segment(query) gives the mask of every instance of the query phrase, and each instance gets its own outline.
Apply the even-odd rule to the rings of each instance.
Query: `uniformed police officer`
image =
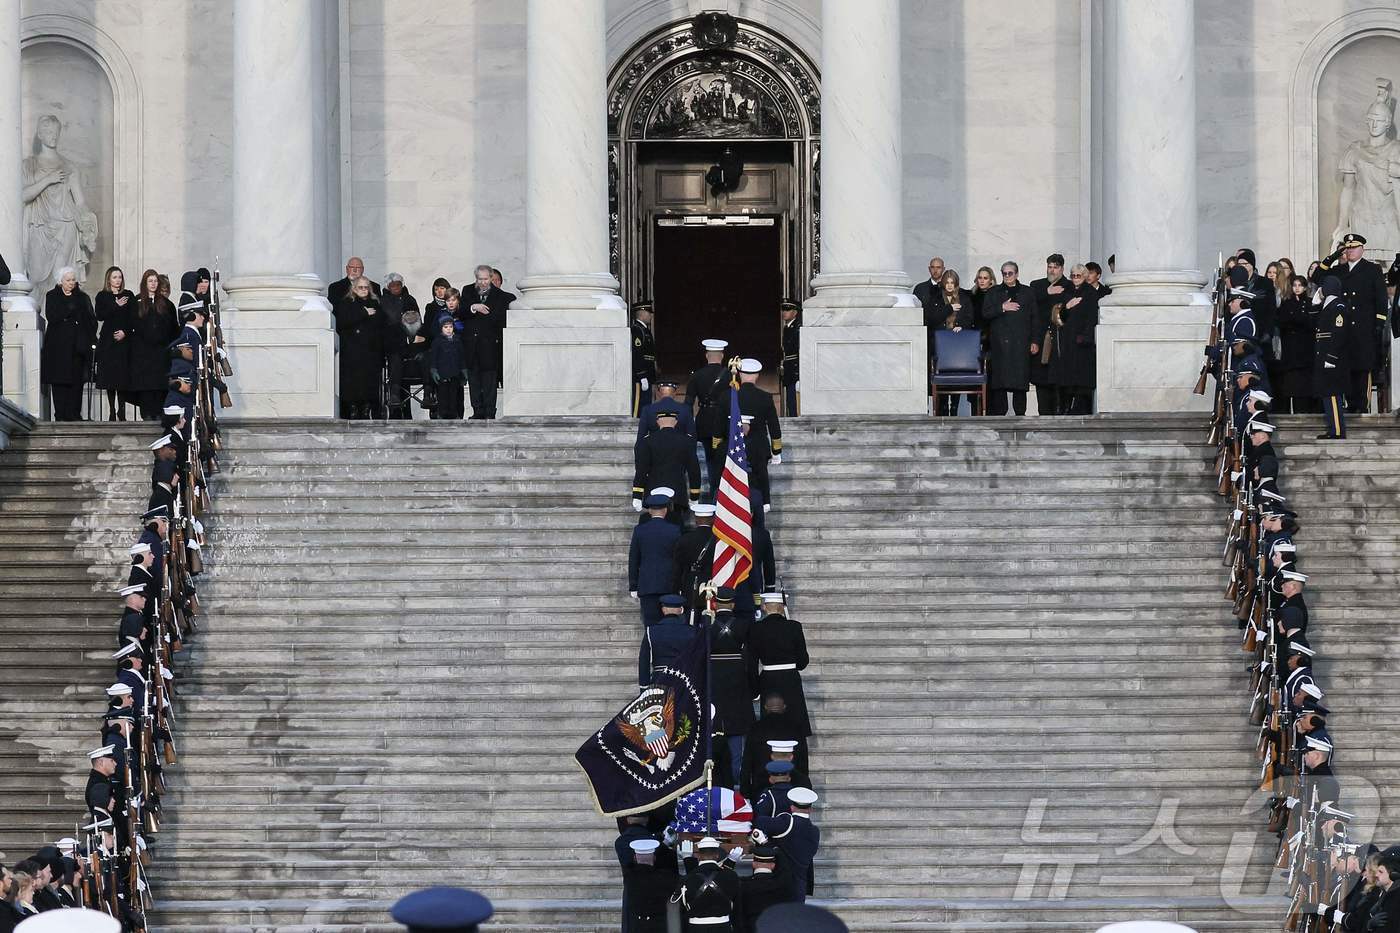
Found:
[[[1324,276],[1319,292],[1315,293],[1312,313],[1315,336],[1313,375],[1314,392],[1322,400],[1324,431],[1317,439],[1341,439],[1345,437],[1345,422],[1342,398],[1349,390],[1352,361],[1350,342],[1351,331],[1347,322],[1349,313],[1345,302],[1341,299],[1342,283],[1336,276]]]
[[[784,395],[784,417],[794,417],[800,413],[800,307],[795,301],[783,301],[781,306],[782,328],[782,359],[779,372]]]
[[[701,477],[693,439],[676,430],[677,418],[675,412],[656,411],[657,430],[648,434],[636,443],[634,449],[634,478],[632,489],[634,510],[641,510],[643,494],[658,487],[668,487],[673,490],[672,507],[674,520],[682,524],[692,501],[699,498]]]
[[[656,347],[652,325],[654,317],[653,306],[651,302],[638,302],[634,307],[634,318],[631,325],[633,384],[632,416],[638,417],[642,409],[652,401],[652,389],[657,379]]]
[[[752,839],[759,844],[771,842],[780,850],[792,879],[794,900],[803,901],[811,893],[813,884],[813,863],[820,844],[820,831],[811,819],[811,808],[818,798],[816,793],[806,788],[796,787],[789,791],[787,798],[792,810],[772,817],[754,815]]]

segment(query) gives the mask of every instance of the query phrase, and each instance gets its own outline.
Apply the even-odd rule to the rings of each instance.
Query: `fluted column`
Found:
[[[812,281],[815,295],[805,303],[801,346],[802,410],[811,414],[925,412],[928,374],[925,332],[919,304],[909,291],[910,281],[903,269],[901,89],[900,74],[900,5],[898,0],[823,0],[822,10],[821,269]]]
[[[234,394],[240,416],[328,416],[333,413],[335,390],[334,342],[324,284],[315,271],[317,158],[314,146],[314,125],[325,103],[315,98],[316,34],[315,0],[238,0],[234,17],[233,173],[234,189],[232,274],[226,284],[232,306],[224,325],[235,367]]]
[[[1114,293],[1102,302],[1098,336],[1098,408],[1102,411],[1173,411],[1201,405],[1190,392],[1211,315],[1198,262],[1195,29],[1193,0],[1112,0],[1112,139],[1106,171],[1111,242],[1107,246],[1116,256],[1116,269],[1109,278]]]
[[[3,309],[3,395],[37,416],[40,410],[39,365],[40,336],[37,312],[25,266],[21,163],[27,150],[21,112],[21,0],[0,0],[0,253],[11,271],[11,283],[0,287],[0,305]]]
[[[627,311],[609,268],[605,0],[529,0],[527,11],[526,192],[526,275],[520,280],[521,296],[509,312],[506,334],[503,410],[508,415],[561,413],[614,414],[626,410],[631,385]]]

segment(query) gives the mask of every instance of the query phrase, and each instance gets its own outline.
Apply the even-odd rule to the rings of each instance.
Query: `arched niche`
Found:
[[[141,171],[144,140],[141,93],[134,69],[114,38],[90,21],[65,14],[46,13],[23,17],[21,27],[24,92],[23,115],[25,156],[30,154],[37,119],[61,103],[65,111],[55,113],[65,125],[61,151],[68,156],[80,155],[102,168],[93,170],[106,176],[95,180],[103,191],[103,200],[90,196],[89,201],[104,204],[108,213],[99,217],[103,236],[90,268],[89,287],[95,288],[108,264],[123,265],[130,281],[139,276],[145,257]],[[53,86],[54,72],[66,64],[71,68],[72,87]],[[64,113],[77,115],[76,126],[72,126]],[[104,109],[106,116],[99,120],[96,114]]]
[[[1336,222],[1339,181],[1338,162],[1348,143],[1365,135],[1364,113],[1376,94],[1375,78],[1389,77],[1400,99],[1400,24],[1392,7],[1361,9],[1339,17],[1322,26],[1305,47],[1296,66],[1290,88],[1290,187],[1293,207],[1290,222],[1290,247],[1292,259],[1304,269],[1310,260],[1329,251],[1328,239]]]

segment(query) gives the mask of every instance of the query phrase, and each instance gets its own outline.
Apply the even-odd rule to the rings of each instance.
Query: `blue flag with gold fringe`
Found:
[[[585,774],[595,806],[604,816],[622,816],[652,810],[703,783],[710,723],[707,683],[708,661],[708,636],[700,627],[689,645],[673,665],[655,669],[651,683],[579,748],[574,758]]]

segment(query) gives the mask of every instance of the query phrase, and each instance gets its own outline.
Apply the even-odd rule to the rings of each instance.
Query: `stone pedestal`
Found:
[[[1212,397],[1192,395],[1210,328],[1213,309],[1208,296],[1196,282],[1191,290],[1162,290],[1158,281],[1166,273],[1159,273],[1139,290],[1126,274],[1114,278],[1114,294],[1101,305],[1096,337],[1097,347],[1098,412],[1163,412],[1207,409]]]
[[[605,9],[603,0],[530,0],[527,15],[526,275],[520,280],[521,298],[511,307],[504,336],[504,387],[500,407],[504,415],[558,414],[621,414],[628,410],[631,383],[629,319],[626,306],[618,294],[618,282],[609,272],[608,248]]]
[[[331,417],[337,410],[336,341],[330,325],[330,304],[321,292],[321,282],[315,274],[302,277],[246,277],[228,282],[231,299],[223,307],[222,325],[234,375],[227,380],[235,404],[230,414],[239,417]]]
[[[40,414],[42,396],[39,380],[41,333],[38,313],[25,272],[21,161],[28,150],[21,124],[21,95],[20,0],[0,0],[0,252],[12,274],[12,282],[0,287],[0,326],[3,349],[1,394],[36,417]]]
[[[3,396],[36,417],[41,416],[42,394],[40,383],[40,353],[42,337],[37,309],[31,298],[21,294],[9,294],[0,299],[3,315],[3,366]]]
[[[822,4],[822,141],[821,160],[822,210],[821,273],[812,280],[815,295],[804,304],[800,351],[802,411],[811,414],[921,413],[927,411],[927,336],[919,303],[909,291],[910,280],[903,270],[902,170],[899,5],[897,0],[869,0],[863,3],[829,2]]]

